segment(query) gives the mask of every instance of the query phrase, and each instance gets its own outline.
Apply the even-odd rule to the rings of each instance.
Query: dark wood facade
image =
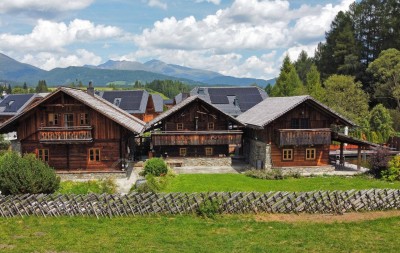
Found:
[[[273,167],[319,166],[329,165],[329,147],[331,143],[331,138],[332,132],[331,127],[338,123],[338,117],[333,116],[332,113],[328,113],[313,102],[309,102],[305,101],[291,110],[276,119],[267,125],[262,129],[247,128],[245,132],[245,138],[256,140],[269,144],[271,148],[271,152],[270,156]]]
[[[202,99],[191,97],[190,102],[186,101],[182,104],[177,105],[171,109],[172,113],[168,112],[166,117],[161,116],[160,121],[156,118],[154,122],[150,122],[154,130],[151,135],[153,148],[157,156],[166,155],[175,157],[180,156],[194,157],[211,156],[229,156],[230,146],[241,146],[242,142],[242,131],[238,129],[243,125],[233,118],[225,114]]]
[[[114,171],[113,170],[122,170],[122,161],[130,156],[128,146],[132,149],[130,141],[135,134],[117,122],[113,117],[118,117],[120,111],[116,110],[114,114],[110,117],[81,102],[69,94],[57,90],[54,95],[49,95],[49,98],[44,100],[18,118],[15,123],[18,139],[21,144],[21,153],[35,153],[37,157],[45,161],[51,166],[58,170]],[[104,109],[112,113],[114,108],[108,108],[104,107]],[[92,97],[95,102],[101,99]]]

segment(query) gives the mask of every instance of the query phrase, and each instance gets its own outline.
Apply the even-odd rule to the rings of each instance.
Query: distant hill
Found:
[[[34,75],[39,75],[45,73],[46,71],[28,64],[21,63],[5,55],[0,53],[0,79],[3,80],[17,81],[17,79],[28,77]]]
[[[138,80],[142,82],[150,82],[157,79],[162,80],[177,80],[188,84],[195,85],[247,85],[256,84],[263,87],[267,85],[272,80],[268,80],[249,78],[238,78],[230,76],[225,76],[216,72],[191,68],[167,63],[157,60],[153,60],[143,63],[132,61],[114,61],[110,60],[97,66],[88,65],[81,67],[56,68],[49,71],[46,71],[28,64],[21,63],[3,54],[0,54],[0,80],[12,81],[21,83],[25,82],[29,85],[36,85],[39,80],[46,80],[48,86],[67,85],[73,82],[80,81],[85,84],[91,81],[100,86],[113,82],[124,83],[131,84]]]

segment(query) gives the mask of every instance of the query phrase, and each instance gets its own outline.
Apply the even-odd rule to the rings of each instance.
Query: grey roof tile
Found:
[[[16,114],[17,113],[25,107],[35,96],[35,94],[10,94],[5,97],[0,103],[0,109],[2,113]]]
[[[237,116],[241,114],[254,106],[259,103],[267,97],[267,95],[265,91],[257,87],[251,86],[246,86],[244,87],[197,87],[193,89],[190,93],[192,95],[197,95],[217,107],[221,110],[228,114],[232,116]]]
[[[328,107],[317,101],[307,94],[303,96],[279,97],[269,97],[267,98],[244,113],[238,116],[237,119],[244,123],[248,125],[252,125],[258,127],[263,127],[270,123],[302,103],[306,101],[310,101],[316,104],[324,109],[330,113],[340,118],[345,122],[350,125],[355,125],[355,124],[332,110]]]
[[[151,95],[153,102],[155,110],[155,112],[159,112],[159,113],[163,112],[164,101],[163,101],[162,97],[158,94],[151,94]]]

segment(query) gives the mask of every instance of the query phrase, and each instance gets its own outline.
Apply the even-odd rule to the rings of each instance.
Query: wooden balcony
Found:
[[[154,146],[175,145],[224,145],[235,144],[239,145],[242,141],[242,131],[234,130],[230,130],[228,131],[178,131],[156,132],[152,132],[152,142]]]
[[[279,147],[286,146],[295,146],[318,145],[331,145],[331,129],[327,128],[323,128],[321,129],[282,129],[276,130],[275,135],[275,142]]]
[[[80,126],[78,127],[45,127],[39,128],[39,140],[41,143],[52,144],[72,144],[87,143],[92,142],[93,138],[92,137],[92,126]]]

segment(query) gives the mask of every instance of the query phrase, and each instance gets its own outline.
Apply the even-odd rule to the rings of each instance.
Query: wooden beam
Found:
[[[344,144],[342,141],[340,144],[340,154],[339,161],[340,165],[344,165],[344,154],[343,150],[344,148]]]
[[[358,146],[357,159],[357,170],[360,170],[361,168],[361,145]]]

